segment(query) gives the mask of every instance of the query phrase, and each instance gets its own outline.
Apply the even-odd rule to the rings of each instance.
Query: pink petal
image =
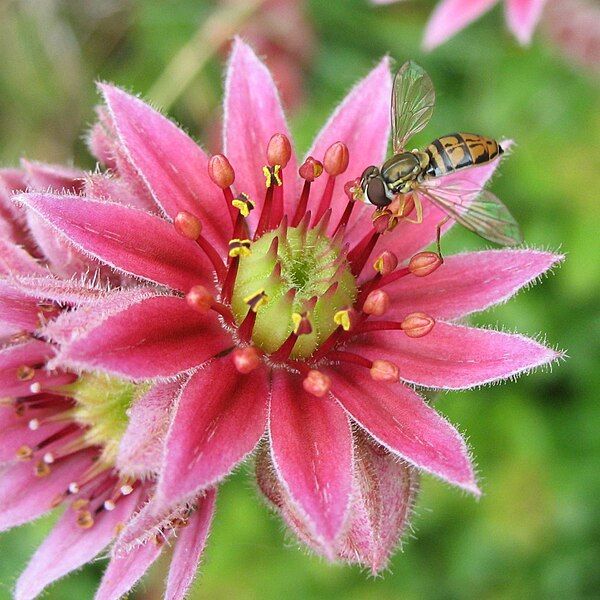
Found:
[[[237,37],[233,44],[225,86],[224,115],[224,151],[236,173],[235,187],[237,191],[247,193],[256,204],[256,209],[250,215],[249,219],[256,221],[263,205],[265,193],[265,178],[261,168],[267,164],[267,146],[270,139],[276,133],[283,133],[292,141],[275,84],[266,66],[257,58],[252,49]],[[297,201],[296,189],[297,173],[297,164],[294,152],[284,171],[284,198],[285,212],[290,214]]]
[[[374,576],[386,568],[389,559],[408,527],[408,523],[418,485],[418,475],[416,470],[411,468],[371,440],[363,433],[356,433],[355,488],[355,500],[352,507],[350,523],[345,534],[340,542],[338,553],[343,560],[369,567]]]
[[[423,221],[417,224],[401,221],[393,231],[385,234],[381,239],[377,247],[376,253],[380,253],[384,248],[393,251],[402,260],[406,260],[416,253],[435,241],[437,234],[437,225],[446,217],[446,213],[432,204],[427,198],[421,195],[423,210]],[[458,171],[439,178],[439,182],[457,189],[464,189],[469,191],[483,188],[492,176],[500,163],[501,158],[497,158],[488,164],[470,168],[463,171]],[[442,227],[442,231],[446,233],[456,222],[452,219]],[[510,141],[502,141],[503,148],[507,148],[511,145]]]
[[[161,504],[170,506],[196,496],[201,490],[213,485],[232,471],[254,448],[265,431],[268,393],[266,371],[260,368],[245,376],[237,372],[228,358],[221,358],[214,361],[193,375],[184,387],[178,402],[168,436],[162,473],[159,481],[157,495],[161,500]]]
[[[224,252],[228,241],[228,228],[223,226],[223,215],[227,213],[221,191],[208,178],[208,159],[200,147],[172,122],[140,100],[113,86],[100,84],[100,88],[104,96],[123,151],[151,192],[155,201],[172,220],[181,211],[187,211],[198,216],[203,223],[203,234],[219,251]]]
[[[436,318],[445,319],[454,319],[474,312],[483,310],[493,305],[507,300],[519,290],[535,281],[539,276],[560,262],[564,257],[552,253],[526,249],[528,250],[490,250],[445,257],[444,262],[435,272],[425,277],[404,277],[384,288],[390,295],[390,307],[385,316],[385,320],[395,320],[404,318],[408,314],[414,312],[424,312]]]
[[[32,237],[52,272],[65,278],[69,278],[99,268],[99,263],[90,259],[82,252],[78,250],[57,235],[55,230],[37,214],[32,211],[27,211],[27,227]]]
[[[76,516],[74,512],[67,509],[52,531],[35,553],[27,567],[18,580],[15,592],[15,600],[30,600],[36,597],[46,586],[90,561],[109,544],[115,534],[115,529],[118,523],[126,521],[134,509],[138,498],[137,493],[120,499],[113,511],[102,511],[96,517],[93,527],[87,530],[82,529],[76,525]]]
[[[50,191],[66,193],[79,193],[83,188],[83,181],[85,174],[81,170],[61,165],[55,165],[30,161],[22,159],[21,163],[25,172],[25,176],[29,187],[41,191]]]
[[[11,241],[8,237],[4,237],[0,242],[0,274],[39,275],[47,275],[48,271],[33,258],[25,249]]]
[[[151,542],[125,555],[113,555],[106,570],[94,600],[117,600],[132,589],[135,585],[161,553],[162,546]]]
[[[224,332],[215,317],[200,314],[189,307],[183,298],[167,296],[155,296],[135,301],[91,327],[61,349],[56,361],[84,369],[100,369],[134,379],[146,379],[158,377],[171,377],[200,365],[232,344],[230,336]]]
[[[344,183],[360,176],[366,167],[372,165],[380,165],[385,159],[390,131],[390,102],[392,86],[389,57],[385,57],[365,78],[358,82],[342,102],[317,136],[308,154],[321,162],[326,151],[334,142],[343,141],[349,148],[349,163],[347,171],[337,178],[331,205],[333,213],[330,222],[330,232],[336,227],[347,205],[348,199],[344,191]],[[373,207],[357,203],[354,209],[348,230],[357,241],[372,228],[371,214]],[[328,178],[325,172],[311,186],[311,204],[308,208],[316,212]]]
[[[32,331],[37,330],[40,325],[40,311],[37,301],[19,291],[12,283],[5,280],[0,280],[0,320],[3,324],[12,326],[15,330]]]
[[[352,440],[351,431],[347,417],[337,404],[326,398],[317,398],[303,391],[301,377],[291,375],[284,371],[274,371],[269,420],[269,429],[273,461],[279,477],[292,499],[307,516],[314,534],[327,545],[333,546],[343,527],[349,506],[352,486]]]
[[[430,19],[426,28],[423,44],[424,49],[429,51],[442,44],[459,31],[478,18],[495,4],[498,0],[442,0],[436,7]]]
[[[78,305],[98,302],[107,294],[106,290],[92,283],[88,283],[70,279],[63,279],[49,276],[45,270],[46,276],[16,276],[11,278],[11,285],[17,291],[37,300],[48,300],[59,304]]]
[[[547,364],[561,357],[559,353],[529,338],[519,335],[455,325],[438,321],[429,334],[420,338],[410,338],[399,331],[389,331],[373,332],[359,338],[352,346],[352,350],[372,359],[379,358],[389,360],[398,366],[401,379],[414,384],[441,389],[463,389],[515,376],[522,372]]]
[[[188,520],[187,524],[178,535],[170,566],[165,595],[165,600],[183,600],[196,574],[199,562],[206,543],[215,508],[216,491],[214,489],[208,491],[204,497],[198,501],[197,507]]]
[[[181,382],[157,383],[145,394],[135,402],[128,413],[128,425],[120,443],[116,464],[121,473],[138,478],[145,478],[159,471],[161,465],[162,449],[169,425],[171,408],[181,387]]]
[[[204,255],[195,243],[181,237],[169,223],[144,211],[116,204],[74,196],[59,196],[48,194],[23,194],[17,199],[41,216],[46,222],[63,235],[79,250],[121,271],[186,292],[194,285],[200,283],[210,286],[210,272]]]
[[[521,44],[525,45],[530,43],[534,30],[540,19],[546,0],[506,0],[506,19],[508,27],[513,33]]]
[[[0,479],[0,531],[34,520],[52,509],[52,502],[57,495],[64,493],[70,483],[78,479],[86,469],[92,466],[95,453],[91,452],[80,452],[70,458],[58,462],[51,466],[51,473],[45,477],[36,477],[35,472],[35,461],[18,462],[4,470]]]
[[[84,187],[84,195],[90,198],[102,199],[132,207],[141,209],[154,214],[158,214],[158,208],[154,202],[148,202],[147,198],[143,197],[133,192],[123,179],[109,176],[107,173],[100,174],[90,174],[86,177]]]
[[[430,407],[411,389],[402,384],[374,383],[370,376],[357,368],[344,367],[343,372],[332,372],[333,383],[332,393],[360,426],[391,452],[417,467],[433,474],[476,495],[480,493],[478,488],[466,445],[459,433],[442,417]]]
[[[19,210],[11,199],[13,194],[25,190],[27,186],[24,179],[24,174],[21,170],[13,169],[0,169],[0,231],[3,239],[9,240],[17,244],[26,245],[29,241],[23,226],[24,222],[24,216],[21,210]]]

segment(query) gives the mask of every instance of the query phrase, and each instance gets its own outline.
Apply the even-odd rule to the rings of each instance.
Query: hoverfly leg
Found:
[[[443,263],[443,256],[441,250],[441,246],[440,242],[441,236],[441,229],[445,223],[446,223],[450,220],[450,216],[446,216],[437,224],[436,229],[436,239],[437,251],[440,258]]]
[[[417,193],[409,193],[403,195],[400,208],[395,215],[399,219],[409,223],[420,224],[423,220],[423,213],[422,204]],[[413,213],[413,209],[416,213],[416,218],[409,218],[409,215]]]

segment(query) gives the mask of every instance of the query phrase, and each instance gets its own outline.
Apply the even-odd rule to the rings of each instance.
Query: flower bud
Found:
[[[441,256],[435,252],[421,252],[414,255],[410,260],[408,267],[409,271],[414,275],[418,277],[424,277],[434,272],[443,262]]]
[[[211,309],[214,299],[212,294],[204,286],[198,285],[192,287],[186,296],[187,304],[193,309],[203,314],[207,313]]]
[[[307,181],[312,182],[322,174],[323,170],[323,164],[319,161],[310,156],[305,160],[305,162],[299,167],[299,174],[301,178]]]
[[[376,260],[373,265],[373,269],[382,275],[387,275],[393,272],[396,268],[398,264],[398,260],[397,256],[393,253],[387,250],[385,250]]]
[[[202,225],[199,219],[192,214],[186,211],[181,211],[175,216],[174,224],[176,231],[181,235],[191,240],[197,240],[201,233],[202,229]]]
[[[236,369],[243,374],[247,374],[259,367],[262,361],[260,354],[256,348],[252,346],[242,348],[238,348],[232,352],[231,356]]]
[[[342,173],[348,168],[349,158],[349,154],[347,146],[341,142],[336,142],[325,151],[324,161],[323,161],[325,170],[329,175],[334,176],[340,175]]]
[[[399,379],[399,368],[393,363],[386,360],[374,360],[370,372],[372,379],[376,381],[393,382],[397,382]]]
[[[225,189],[231,186],[235,180],[235,173],[228,159],[223,154],[218,154],[211,157],[208,164],[208,173],[210,178],[216,185],[222,189]]]
[[[292,151],[289,139],[284,134],[277,133],[272,136],[267,147],[267,159],[270,166],[280,165],[282,168],[286,166],[290,160]]]
[[[303,382],[303,387],[305,391],[317,397],[323,397],[329,392],[331,385],[331,379],[323,373],[317,370],[310,370]]]
[[[388,293],[381,289],[370,291],[363,305],[363,312],[370,315],[377,316],[381,316],[385,314],[389,308],[390,300]]]
[[[427,335],[432,329],[435,323],[434,319],[430,316],[421,312],[410,313],[402,322],[401,326],[402,329],[408,337],[417,338]]]

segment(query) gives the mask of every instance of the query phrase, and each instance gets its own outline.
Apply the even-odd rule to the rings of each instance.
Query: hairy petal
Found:
[[[129,554],[112,556],[96,594],[95,600],[117,600],[131,590],[161,553],[162,545],[153,543],[149,543],[136,549]]]
[[[165,600],[183,600],[196,574],[202,553],[204,549],[215,510],[216,490],[208,490],[204,497],[198,500],[196,508],[190,517],[186,526],[178,535],[169,571],[165,595]]]
[[[273,375],[269,420],[269,430],[273,462],[278,474],[292,499],[307,517],[315,536],[332,548],[344,525],[350,501],[352,482],[352,437],[348,418],[336,403],[326,398],[316,398],[303,390],[301,379],[284,371],[276,371]]]
[[[158,486],[157,494],[162,506],[172,506],[195,496],[202,490],[213,485],[232,471],[234,467],[252,451],[263,434],[266,426],[268,389],[265,370],[258,369],[247,375],[240,375],[227,357],[214,361],[193,375],[182,390],[168,435],[163,466]]]
[[[17,274],[22,275],[47,275],[48,271],[33,258],[24,248],[6,238],[0,238],[0,275],[13,275]]]
[[[404,381],[427,387],[442,389],[463,389],[511,377],[524,371],[548,364],[560,357],[559,353],[525,336],[484,329],[461,326],[438,321],[426,336],[419,338],[410,338],[399,331],[372,332],[356,339],[353,350],[372,359],[381,358],[391,361],[398,365],[400,376]]]
[[[194,242],[182,238],[168,222],[147,212],[118,204],[72,196],[62,196],[32,193],[19,195],[18,200],[42,218],[79,250],[121,271],[186,292],[195,284],[211,285],[210,270],[204,255]]]
[[[540,19],[546,0],[505,0],[507,25],[521,44],[525,45],[530,43],[534,30]]]
[[[418,472],[371,440],[362,432],[357,432],[355,436],[356,442],[355,479],[354,503],[352,507],[350,523],[339,545],[338,553],[343,560],[370,568],[372,574],[377,574],[386,568],[390,556],[400,541],[407,528],[418,485]]]
[[[84,530],[77,526],[75,514],[68,509],[38,549],[17,582],[15,593],[15,600],[30,600],[36,597],[46,586],[90,561],[109,544],[115,534],[115,528],[118,523],[127,520],[134,508],[138,493],[120,499],[113,511],[103,511],[97,514],[92,530]]]
[[[423,44],[424,49],[431,50],[445,42],[452,36],[478,18],[492,7],[499,0],[441,0],[435,9],[430,19],[426,29]]]
[[[308,154],[322,161],[326,150],[335,142],[342,141],[348,146],[349,154],[348,170],[337,178],[331,204],[333,213],[330,222],[330,233],[335,228],[346,207],[348,199],[344,191],[344,183],[361,175],[366,166],[381,164],[385,158],[390,130],[390,99],[392,87],[389,58],[385,57],[363,80],[359,81],[342,102],[317,136]],[[348,238],[359,239],[373,227],[370,216],[373,207],[357,203],[354,209],[348,228]],[[311,185],[311,198],[312,204],[309,209],[316,210],[326,185],[328,175],[325,173]]]
[[[441,319],[455,319],[487,308],[508,299],[562,260],[563,256],[547,252],[528,249],[524,250],[490,250],[445,257],[444,262],[436,271],[425,277],[404,277],[384,288],[390,296],[390,307],[386,314],[386,319],[401,319],[410,313],[420,311]]]
[[[170,421],[170,411],[181,386],[180,382],[156,383],[149,391],[136,401],[130,409],[128,416],[128,426],[120,442],[116,465],[121,473],[136,477],[146,477],[159,471],[161,465],[162,449]]]
[[[123,151],[151,192],[156,202],[170,218],[174,219],[180,211],[187,211],[198,216],[203,224],[203,234],[219,251],[224,252],[228,239],[222,222],[223,200],[221,192],[208,178],[208,159],[202,149],[186,134],[171,121],[139,99],[113,86],[101,84],[100,88],[105,98],[119,140]]]
[[[237,191],[247,193],[256,204],[256,210],[249,215],[250,222],[255,222],[260,214],[265,197],[265,178],[262,172],[262,167],[267,164],[267,146],[270,139],[275,133],[285,134],[291,142],[291,138],[275,84],[267,68],[257,57],[248,45],[236,38],[233,45],[225,85],[224,116],[224,151],[236,172]],[[286,180],[284,187],[284,204],[286,213],[292,212],[296,198],[297,163],[294,152],[284,172]]]
[[[168,296],[152,296],[135,301],[95,324],[61,348],[55,362],[85,369],[98,369],[136,379],[149,379],[159,377],[171,377],[200,365],[230,345],[230,338],[223,330],[216,318],[200,314],[189,307],[183,298]]]
[[[393,454],[417,467],[433,474],[476,495],[480,494],[465,442],[456,430],[411,389],[402,384],[388,384],[379,381],[375,386],[369,375],[360,370],[345,366],[343,372],[331,371],[333,381],[332,394],[359,425]]]
[[[40,325],[40,309],[36,300],[16,289],[12,282],[6,280],[0,279],[0,323],[9,326],[15,331],[35,331]]]

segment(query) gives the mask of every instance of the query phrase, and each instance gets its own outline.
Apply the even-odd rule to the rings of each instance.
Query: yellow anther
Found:
[[[268,302],[268,296],[263,289],[261,289],[243,299],[244,303],[248,305],[253,312],[257,312],[258,308]]]
[[[349,310],[342,310],[335,313],[333,319],[337,325],[342,327],[345,331],[349,331],[351,327],[350,312]]]
[[[309,312],[298,313],[294,312],[291,316],[294,327],[292,332],[296,335],[309,335],[312,331],[312,325],[309,319]]]
[[[236,239],[238,238],[230,240],[229,245],[229,253],[228,251],[230,257],[243,257],[248,256],[252,254],[251,247],[251,240],[247,239]]]
[[[273,186],[282,186],[282,180],[280,176],[281,166],[277,164],[272,167],[267,166],[263,166],[263,174],[265,177],[265,183],[267,189]]]
[[[239,210],[240,214],[244,217],[248,217],[250,211],[255,208],[255,203],[249,198],[247,194],[241,193],[238,197],[232,200],[232,205]]]

